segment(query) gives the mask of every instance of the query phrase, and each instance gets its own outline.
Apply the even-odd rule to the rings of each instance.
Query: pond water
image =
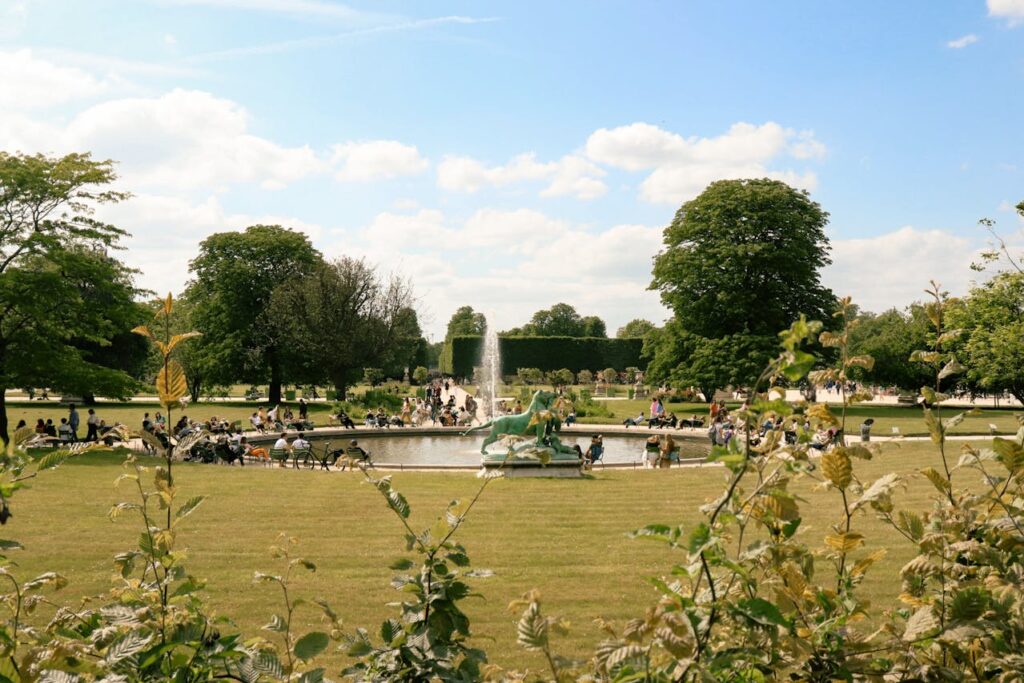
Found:
[[[393,433],[358,436],[358,440],[361,447],[368,451],[376,463],[411,465],[450,465],[470,467],[480,466],[481,461],[480,447],[484,435],[459,436],[455,435],[432,436],[416,435],[407,436]],[[603,440],[605,447],[604,461],[609,464],[641,463],[645,444],[644,438],[605,435]],[[711,451],[707,441],[675,438],[683,458],[705,456]],[[346,446],[352,437],[343,434],[338,436],[311,439],[315,452],[320,452],[329,441],[332,449]],[[562,434],[560,438],[564,444],[571,446],[577,443],[585,451],[590,442],[590,434]],[[499,453],[498,444],[493,444],[490,451]]]

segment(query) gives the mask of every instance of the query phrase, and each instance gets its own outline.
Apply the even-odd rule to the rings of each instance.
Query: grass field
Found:
[[[847,409],[847,433],[856,433],[861,422],[867,418],[874,418],[875,422],[872,433],[877,436],[892,436],[892,427],[898,427],[903,436],[927,434],[920,407],[912,406],[877,405],[855,405]],[[985,408],[980,410],[974,415],[969,415],[950,432],[956,434],[989,434],[989,424],[995,424],[999,432],[1015,433],[1019,426],[1016,417],[1021,411]],[[596,424],[610,422],[618,425],[627,417],[636,417],[641,410],[647,418],[650,414],[650,400],[619,400],[604,402],[614,417],[586,417],[578,419],[582,423]],[[701,403],[665,403],[666,410],[674,412],[679,418],[708,415],[708,405]],[[964,410],[947,407],[942,409],[944,415],[951,416]],[[832,406],[833,411],[838,415],[840,410],[839,406]]]
[[[726,470],[711,468],[638,471],[598,470],[591,480],[498,480],[489,487],[457,538],[465,544],[475,567],[495,570],[494,578],[473,580],[473,588],[483,596],[466,602],[477,640],[498,664],[540,666],[540,660],[515,646],[514,616],[506,611],[507,603],[533,587],[542,591],[546,611],[572,621],[570,636],[556,639],[556,650],[569,655],[587,655],[601,637],[592,620],[599,616],[619,623],[641,614],[657,597],[644,577],[666,575],[679,557],[658,544],[626,538],[629,531],[649,523],[694,524],[698,506],[721,492]],[[302,539],[301,553],[319,565],[317,573],[304,578],[296,593],[307,598],[322,596],[331,601],[350,629],[362,625],[375,632],[381,620],[395,612],[384,604],[399,598],[389,585],[392,573],[386,566],[403,553],[402,529],[378,495],[355,474],[185,464],[175,468],[183,497],[203,494],[211,497],[183,529],[182,543],[190,548],[190,572],[209,580],[208,601],[220,614],[230,614],[244,631],[253,635],[279,607],[278,596],[269,588],[251,586],[253,571],[278,569],[265,551],[281,531]],[[97,455],[74,461],[33,481],[31,489],[19,494],[4,535],[24,542],[17,573],[25,578],[45,570],[58,570],[72,581],[63,599],[102,592],[110,583],[113,555],[134,546],[141,527],[131,518],[110,522],[105,515],[112,503],[129,498],[131,490],[110,487],[122,469],[115,455]],[[480,482],[469,473],[397,473],[393,484],[410,499],[414,527],[428,527],[449,500],[473,493]],[[889,605],[899,590],[898,570],[912,555],[912,549],[871,516],[861,516],[855,526],[868,537],[868,550],[887,546],[890,554],[870,574],[864,588],[876,606]],[[891,471],[910,473],[937,461],[929,443],[886,444],[880,458],[856,463],[856,473],[866,482]],[[834,494],[818,491],[806,480],[790,488],[806,499],[802,534],[817,547],[836,511]],[[921,510],[929,505],[930,485],[918,476],[897,499],[897,508]],[[335,653],[328,662],[334,672],[343,660]],[[318,618],[308,611],[310,625]]]

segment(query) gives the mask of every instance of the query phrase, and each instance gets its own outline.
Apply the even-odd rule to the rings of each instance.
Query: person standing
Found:
[[[98,441],[98,433],[99,419],[94,409],[90,408],[88,411],[87,424],[87,433],[85,441]]]
[[[69,407],[68,423],[71,430],[71,442],[78,442],[78,436],[77,432],[80,421],[80,417],[76,409],[74,404],[70,404]]]
[[[308,418],[308,405],[304,397],[300,397],[299,402],[299,419],[305,422]]]

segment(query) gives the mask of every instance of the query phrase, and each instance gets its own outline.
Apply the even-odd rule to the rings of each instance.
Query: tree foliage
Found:
[[[646,377],[648,381],[675,387],[697,387],[708,402],[712,400],[717,389],[729,386],[746,387],[751,385],[771,356],[777,344],[776,338],[770,336],[737,334],[716,338],[708,338],[693,334],[684,329],[677,319],[673,318],[662,329],[653,331],[644,339],[643,356],[650,359]]]
[[[725,180],[711,183],[702,194],[680,207],[664,234],[664,249],[655,257],[652,288],[660,291],[663,302],[674,312],[682,327],[691,333],[710,338],[736,334],[775,335],[803,314],[815,319],[828,319],[835,304],[834,294],[820,283],[819,269],[831,263],[825,231],[828,214],[803,191],[798,191],[779,181],[762,179],[754,180]]]
[[[126,232],[94,218],[95,207],[125,199],[127,195],[108,189],[116,178],[111,161],[93,161],[88,154],[71,154],[63,157],[27,156],[0,153],[0,350],[0,437],[8,441],[6,409],[2,397],[6,388],[41,386],[118,397],[129,395],[139,384],[105,355],[104,349],[132,328],[139,311],[132,302],[137,292],[132,282],[133,272],[109,254]]]
[[[648,332],[656,329],[655,324],[645,319],[638,318],[630,321],[616,331],[616,338],[642,338],[646,336]]]
[[[483,313],[477,312],[470,306],[462,306],[453,314],[448,324],[446,334],[446,339],[450,339],[455,336],[473,335],[473,336],[485,334],[487,323],[486,319]]]
[[[929,323],[922,304],[914,304],[903,312],[893,309],[880,314],[862,313],[857,317],[859,324],[851,330],[850,341],[851,353],[874,357],[874,367],[869,371],[861,369],[852,373],[855,379],[885,386],[895,386],[902,389],[916,392],[920,387],[928,382],[929,377],[926,369],[910,360],[911,353],[916,349],[922,348],[927,342]]]
[[[555,336],[572,337],[594,337],[603,338],[607,336],[605,322],[596,316],[581,316],[572,305],[558,302],[549,309],[542,309],[533,314],[529,323],[521,328],[517,328],[501,333],[510,336],[528,336],[551,337]]]
[[[651,359],[651,380],[698,386],[709,400],[717,387],[748,384],[765,358],[777,330],[786,328],[801,315],[828,321],[836,300],[832,292],[820,284],[819,270],[830,263],[828,241],[824,231],[828,216],[807,194],[776,180],[753,180],[724,180],[711,183],[700,196],[684,204],[664,233],[664,248],[655,258],[651,288],[660,290],[662,300],[674,313],[674,319],[647,341],[645,355]]]
[[[288,376],[314,383],[326,380],[334,385],[340,398],[345,398],[349,384],[359,380],[364,368],[390,368],[415,365],[408,355],[422,336],[412,302],[411,287],[401,278],[383,279],[366,261],[344,257],[317,267],[307,276],[284,282],[274,291],[268,309],[271,323],[267,332],[288,352],[286,358]]]
[[[321,261],[321,257],[303,233],[274,225],[254,225],[241,232],[225,232],[212,235],[201,242],[199,255],[189,264],[193,277],[185,296],[191,302],[193,323],[204,334],[195,353],[202,353],[208,382],[220,383],[269,381],[269,398],[272,404],[280,401],[284,350],[267,331],[270,323],[267,313],[271,295],[276,287],[311,273]]]
[[[968,387],[986,393],[1008,392],[1019,400],[1024,401],[1024,308],[1024,274],[1015,271],[1001,273],[988,282],[973,289],[968,296],[951,306],[949,314],[951,326],[964,332],[957,341],[956,349],[969,369],[964,378]]]

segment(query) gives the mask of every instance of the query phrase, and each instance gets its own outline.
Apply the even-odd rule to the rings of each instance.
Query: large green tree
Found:
[[[858,323],[851,329],[849,341],[849,355],[868,355],[875,359],[871,371],[860,368],[854,368],[854,374],[858,379],[883,386],[895,386],[901,389],[915,392],[934,381],[927,367],[918,362],[912,362],[909,357],[913,351],[928,347],[929,321],[922,305],[916,303],[904,311],[893,309],[880,314],[862,313],[857,316]]]
[[[650,378],[655,381],[692,382],[704,390],[710,390],[709,382],[718,382],[717,389],[729,384],[744,384],[747,373],[735,370],[747,365],[748,354],[763,348],[803,313],[810,319],[829,321],[836,302],[833,292],[821,285],[819,270],[830,263],[828,241],[824,231],[828,216],[806,193],[770,179],[716,181],[708,186],[702,194],[682,206],[664,232],[664,248],[655,258],[651,288],[660,291],[662,300],[674,313],[674,319],[648,348],[653,359]],[[673,340],[665,336],[685,334],[685,338]]]
[[[1024,403],[1024,273],[1013,271],[998,274],[988,282],[973,289],[970,294],[950,307],[947,324],[949,328],[963,330],[956,343],[956,352],[967,369],[964,380],[971,389],[988,393],[1007,392]]]
[[[0,152],[0,435],[6,443],[9,435],[4,393],[10,387],[45,386],[118,397],[129,395],[138,384],[123,370],[103,365],[100,351],[127,330],[132,316],[121,316],[137,293],[132,282],[133,272],[110,254],[125,232],[93,217],[97,206],[122,200],[128,195],[109,189],[116,177],[111,161],[93,161],[88,154],[72,154],[61,157],[12,155]]]
[[[280,403],[285,355],[290,351],[278,343],[275,335],[269,334],[271,320],[267,314],[272,292],[280,285],[302,278],[315,271],[322,258],[305,234],[276,225],[254,225],[241,232],[228,232],[211,235],[201,243],[199,255],[189,264],[193,277],[185,294],[191,305],[192,325],[204,335],[197,340],[195,353],[203,355],[206,381],[217,384],[229,384],[236,381],[251,382],[267,381],[269,385],[268,398],[271,403]]]
[[[805,193],[773,179],[716,181],[708,186],[702,194],[682,206],[664,232],[664,249],[655,257],[652,288],[660,291],[662,299],[688,332],[713,339],[732,334],[775,335],[804,314],[810,319],[829,320],[837,302],[832,292],[820,284],[820,269],[831,263],[825,228],[829,215]]]
[[[339,397],[344,399],[349,385],[360,378],[365,368],[391,368],[412,364],[421,338],[419,325],[412,307],[412,293],[408,283],[397,277],[384,279],[366,262],[349,257],[317,266],[308,276],[283,282],[273,293],[269,307],[271,325],[268,332],[278,344],[289,349],[287,359],[290,376],[313,382],[328,381],[333,384]]]

